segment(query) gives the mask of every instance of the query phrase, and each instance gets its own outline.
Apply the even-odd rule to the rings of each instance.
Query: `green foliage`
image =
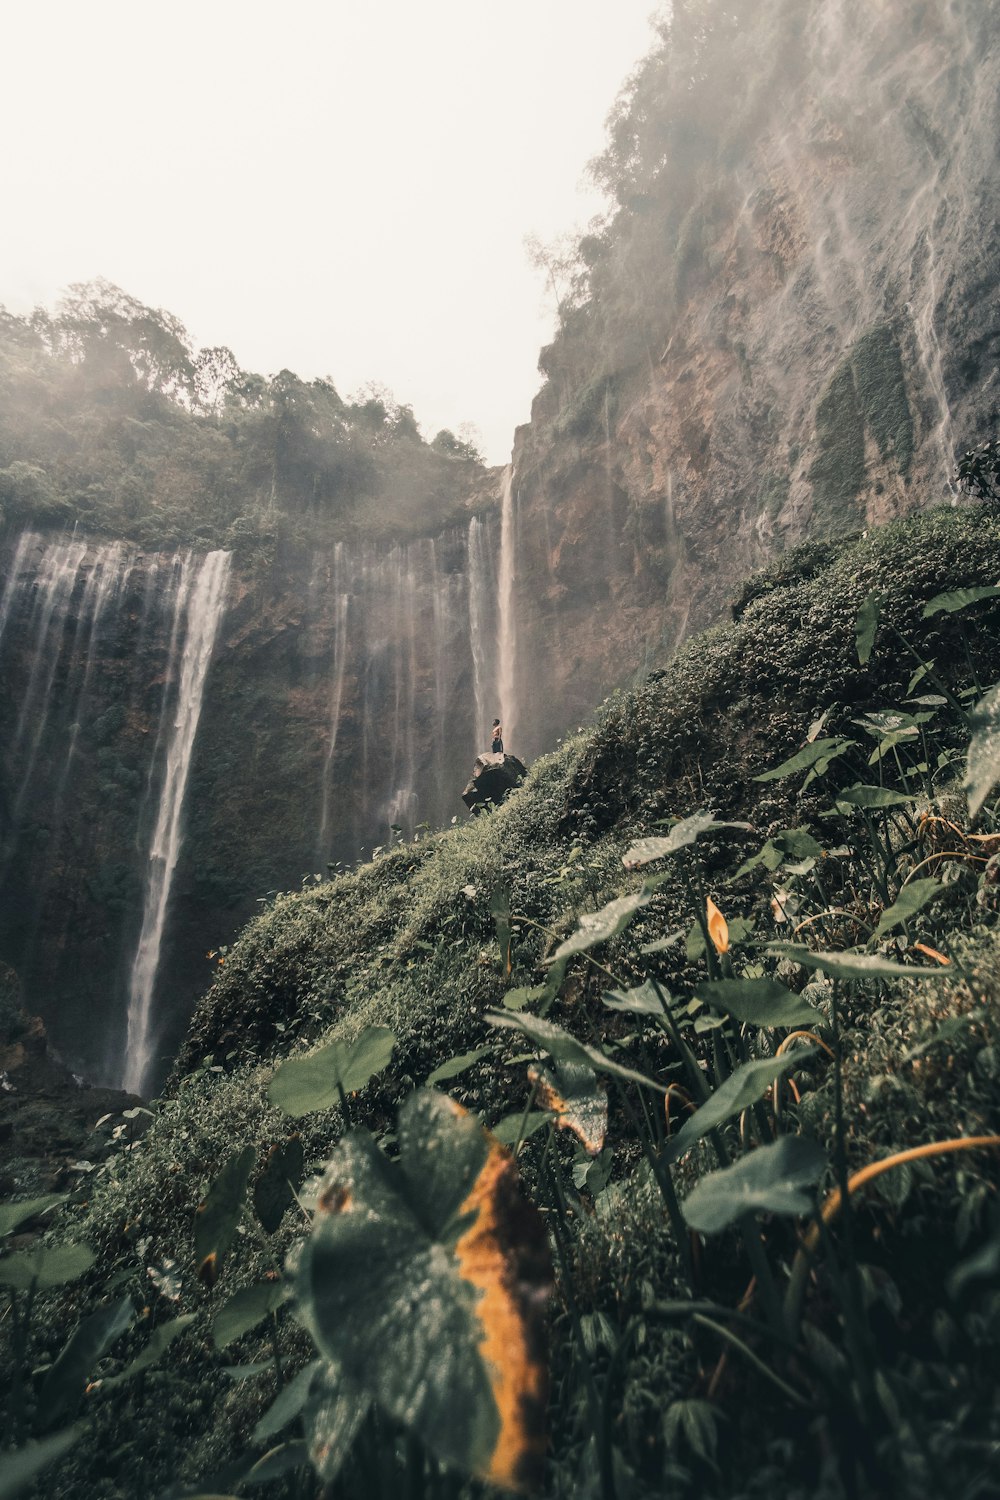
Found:
[[[207,1195],[198,1208],[195,1220],[194,1248],[199,1277],[210,1287],[217,1280],[243,1214],[250,1175],[256,1162],[257,1153],[255,1146],[247,1146],[230,1158],[213,1182]]]
[[[297,1116],[332,1107],[367,1084],[374,1074],[387,1067],[396,1043],[396,1035],[387,1027],[369,1027],[350,1045],[336,1041],[306,1057],[289,1059],[276,1070],[269,1092],[272,1103],[290,1115]]]
[[[815,1198],[812,1192],[827,1167],[826,1153],[814,1142],[800,1136],[787,1135],[750,1153],[731,1166],[703,1177],[683,1202],[683,1214],[690,1227],[704,1234],[716,1234],[736,1223],[743,1214],[753,1212],[800,1216],[810,1213]]]
[[[480,1186],[494,1148],[476,1121],[429,1089],[410,1096],[399,1115],[400,1157],[391,1165],[366,1132],[354,1131],[340,1143],[324,1178],[313,1232],[303,1248],[295,1276],[295,1296],[300,1315],[335,1372],[407,1428],[413,1428],[432,1452],[461,1468],[510,1483],[518,1479],[521,1457],[530,1459],[536,1441],[524,1432],[504,1431],[506,1445],[499,1453],[502,1422],[495,1391],[510,1373],[487,1364],[482,1348],[488,1330],[477,1310],[476,1266],[468,1267],[461,1253],[465,1237],[480,1234],[496,1237],[502,1206],[491,1201],[492,1185]],[[513,1361],[519,1378],[528,1373],[517,1365],[527,1357],[514,1343],[509,1323],[505,1344],[490,1344],[492,1360]],[[479,1281],[478,1294],[489,1299],[495,1288]]]
[[[977,816],[1000,777],[1000,683],[990,689],[976,705],[970,720],[972,732],[969,746],[964,784],[969,804],[969,812],[972,819]]]
[[[54,314],[37,310],[26,319],[0,314],[0,456],[0,513],[8,523],[45,527],[84,521],[89,531],[129,536],[148,548],[212,542],[247,553],[268,552],[278,540],[330,541],[347,533],[410,535],[461,518],[468,489],[485,473],[474,445],[441,433],[433,444],[423,444],[411,410],[383,390],[347,404],[327,379],[305,381],[287,369],[269,378],[242,370],[228,348],[195,350],[181,322],[161,309],[148,308],[106,280],[72,287]]]

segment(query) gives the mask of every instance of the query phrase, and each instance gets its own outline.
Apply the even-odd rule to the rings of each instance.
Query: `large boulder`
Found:
[[[503,754],[482,754],[476,758],[471,778],[462,794],[462,800],[473,813],[479,813],[484,806],[499,805],[513,788],[519,785],[526,774],[526,766],[514,756]]]

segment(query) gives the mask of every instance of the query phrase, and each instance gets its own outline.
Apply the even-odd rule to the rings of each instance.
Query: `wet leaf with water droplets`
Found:
[[[551,1276],[545,1232],[537,1213],[520,1194],[514,1159],[450,1098],[426,1088],[407,1098],[398,1117],[399,1162],[389,1162],[366,1132],[354,1131],[338,1145],[322,1182],[313,1229],[294,1276],[297,1308],[321,1351],[345,1378],[416,1434],[441,1459],[507,1488],[529,1488],[544,1460],[545,1368],[541,1311]]]

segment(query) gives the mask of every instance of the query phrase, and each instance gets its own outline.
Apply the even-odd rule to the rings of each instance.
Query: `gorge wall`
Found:
[[[458,797],[494,713],[502,716],[509,750],[531,759],[580,721],[613,686],[661,661],[682,636],[723,616],[740,579],[787,548],[948,500],[955,448],[994,433],[998,415],[1000,66],[992,2],[904,0],[676,0],[673,22],[618,100],[597,172],[612,205],[562,269],[559,330],[540,360],[544,383],[504,473],[417,448],[405,407],[393,417],[396,446],[424,486],[415,511],[396,480],[406,540],[359,539],[378,507],[364,488],[388,447],[381,403],[344,408],[330,385],[276,376],[266,397],[243,376],[219,410],[159,407],[121,429],[148,454],[141,472],[115,435],[115,484],[88,487],[81,528],[99,501],[106,537],[64,529],[84,474],[51,498],[67,456],[38,478],[52,444],[32,396],[33,448],[4,435],[0,495],[47,495],[36,529],[8,525],[0,550],[0,948],[63,1057],[95,1079],[155,1086],[210,970],[205,959],[266,896],[403,834],[465,814]],[[194,550],[153,547],[170,506],[191,521],[202,482],[228,507]],[[210,562],[246,535],[264,540],[234,556],[198,632],[190,601]],[[333,504],[350,478],[352,507],[326,521],[323,545],[308,543],[312,503]],[[144,1059],[129,1058],[128,1013],[146,992],[150,1014]],[[182,417],[207,453],[187,472],[175,456]],[[128,513],[156,482],[156,512],[130,531]],[[271,526],[283,492],[300,507],[294,529]],[[349,437],[319,453],[323,420]],[[245,498],[249,483],[260,487],[259,516]],[[78,397],[67,383],[60,422]]]
[[[608,149],[595,168],[614,201],[608,217],[581,240],[574,265],[552,268],[563,290],[559,330],[540,360],[545,382],[513,450],[519,539],[517,619],[530,671],[520,675],[519,710],[530,754],[599,700],[621,673],[655,660],[684,634],[725,614],[737,581],[778,553],[807,539],[844,533],[950,499],[955,450],[996,433],[1000,336],[1000,244],[997,233],[1000,138],[1000,52],[997,5],[976,0],[837,0],[714,4],[676,3],[674,28],[639,67],[610,119]]]

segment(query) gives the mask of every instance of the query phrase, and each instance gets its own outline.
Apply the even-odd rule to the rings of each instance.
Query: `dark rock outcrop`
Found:
[[[476,759],[471,778],[462,793],[462,800],[474,814],[480,812],[484,806],[499,805],[509,793],[524,780],[526,768],[522,762],[512,755],[489,755],[483,754]]]

